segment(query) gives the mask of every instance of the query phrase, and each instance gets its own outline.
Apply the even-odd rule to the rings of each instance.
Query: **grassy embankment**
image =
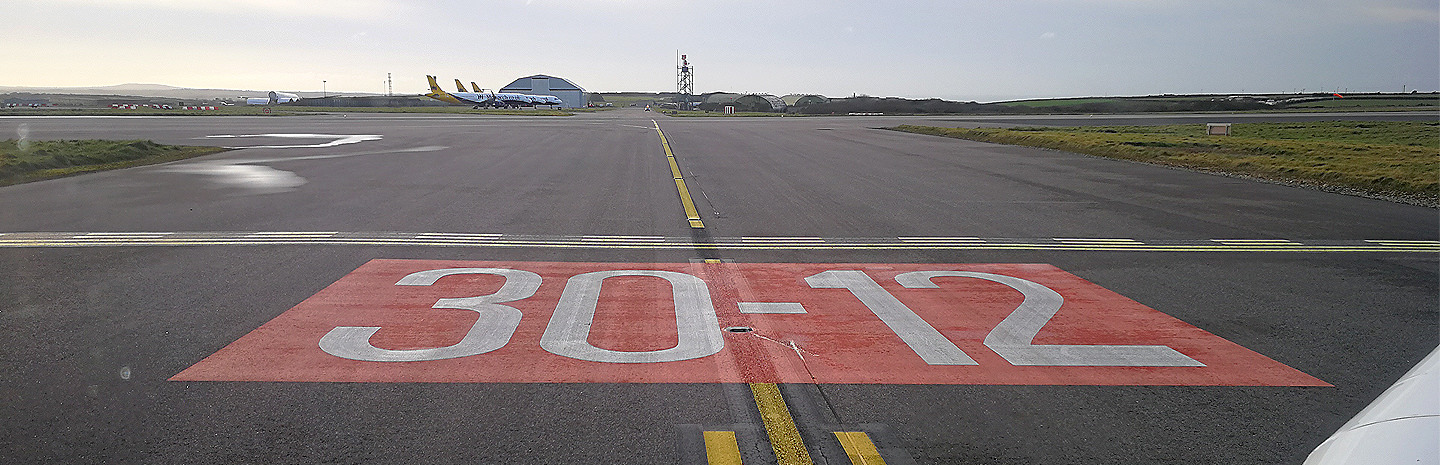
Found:
[[[1206,111],[1267,112],[1387,111],[1433,111],[1440,107],[1440,96],[1434,93],[1422,94],[1394,94],[1373,93],[1369,94],[1354,94],[1343,98],[1335,97],[1331,94],[1288,94],[1254,95],[1235,98],[1219,95],[1188,95],[1133,97],[1096,97],[1043,99],[1000,102],[987,105],[1023,113],[1045,112],[1050,113],[1181,112]],[[1275,103],[1269,106],[1260,102],[1267,100]]]
[[[1295,104],[1288,107],[1294,109],[1311,109],[1334,110],[1367,110],[1376,111],[1399,110],[1433,110],[1440,106],[1440,100],[1432,98],[1398,99],[1374,99],[1347,98],[1343,99],[1325,100]]]
[[[1233,124],[1231,136],[1206,136],[1204,125],[1087,127],[1041,127],[994,129],[945,128],[903,125],[894,130],[1005,144],[1048,148],[1092,155],[1243,176],[1385,198],[1429,206],[1440,204],[1440,122],[1322,122],[1318,123],[1267,123]]]
[[[98,171],[161,163],[221,152],[228,149],[216,147],[178,146],[164,145],[145,140],[110,141],[98,140],[22,141],[12,139],[0,141],[0,186],[62,177]]]

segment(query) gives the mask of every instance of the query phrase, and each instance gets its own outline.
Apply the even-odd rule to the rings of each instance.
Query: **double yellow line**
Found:
[[[777,385],[773,383],[751,383],[750,387],[772,447],[778,465],[813,465],[813,461],[790,414],[786,403]],[[833,433],[845,452],[852,465],[885,465],[884,461],[870,437],[864,432],[837,431]],[[708,465],[743,465],[734,431],[704,431],[704,438]]]
[[[750,388],[778,465],[813,465],[813,461],[777,384],[773,383],[749,383]],[[713,465],[741,465],[742,462],[735,431],[703,431],[708,464]],[[871,439],[864,432],[834,432],[853,465],[885,465]],[[656,121],[652,120],[654,128],[659,136],[690,227],[696,229],[704,228],[668,140]],[[706,263],[720,263],[719,259],[705,259]]]
[[[795,428],[795,422],[776,383],[750,383],[750,391],[755,397],[755,405],[760,411],[760,419],[765,425],[765,433],[770,437],[770,447],[775,453],[775,465],[815,465],[811,457],[799,430]],[[880,457],[880,451],[867,433],[836,430],[835,437],[852,465],[886,465],[886,459]],[[704,434],[706,441],[706,458],[709,465],[742,465],[740,458],[740,447],[734,438],[734,430],[707,430]]]
[[[702,229],[705,227],[699,216],[693,200],[680,170],[676,159],[665,135],[658,125],[658,122],[651,120],[654,124],[654,128],[658,133],[671,170],[673,179],[676,185],[678,193],[688,221],[691,228]]]
[[[777,385],[773,383],[751,383],[750,387],[777,460],[777,465],[813,465],[812,460]]]

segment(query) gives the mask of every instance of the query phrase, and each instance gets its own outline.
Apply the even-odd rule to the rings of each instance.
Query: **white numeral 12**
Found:
[[[989,273],[957,271],[918,271],[899,274],[895,281],[907,288],[939,288],[931,280],[937,277],[964,277],[982,279],[1006,285],[1022,293],[1025,299],[1000,323],[987,334],[984,344],[1014,366],[1203,366],[1205,365],[1164,345],[1035,345],[1032,341],[1041,329],[1058,311],[1063,303],[1063,297],[1055,291],[1037,283],[1019,278]],[[973,365],[977,363],[862,271],[850,270],[830,270],[805,278],[811,288],[843,288],[849,290],[896,333],[908,345],[930,365]]]
[[[960,349],[862,271],[850,270],[829,270],[804,278],[811,288],[840,288],[847,289],[868,308],[929,365],[979,365],[976,361]]]

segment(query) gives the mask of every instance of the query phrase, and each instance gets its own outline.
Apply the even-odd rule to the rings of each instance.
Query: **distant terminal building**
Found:
[[[726,106],[735,106],[735,101],[744,94],[717,92],[706,95],[697,107],[702,110],[709,111],[720,111]]]
[[[739,97],[736,101],[738,111],[779,112],[785,111],[787,107],[786,103],[778,97],[770,94],[749,94]]]
[[[704,101],[699,105],[700,109],[708,111],[720,111],[727,106],[735,107],[736,111],[747,112],[784,112],[788,106],[786,102],[779,97],[769,94],[740,94],[719,92],[707,95]]]
[[[585,90],[567,79],[545,75],[536,75],[517,79],[499,90],[499,92],[518,93],[536,95],[550,95],[560,98],[564,103],[560,106],[568,108],[578,108],[585,107],[588,101]]]
[[[811,94],[790,94],[781,98],[789,107],[802,107],[817,104],[829,103],[830,99],[821,95]]]

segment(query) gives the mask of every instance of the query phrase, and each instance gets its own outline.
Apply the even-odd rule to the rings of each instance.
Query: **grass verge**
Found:
[[[1434,207],[1440,204],[1440,122],[1322,122],[1314,123],[1265,123],[1233,124],[1231,136],[1206,136],[1204,125],[1080,127],[981,128],[977,129],[902,125],[893,130],[996,143],[1048,148],[1090,155],[1164,165],[1230,175],[1237,175]]]
[[[217,147],[179,146],[165,145],[146,140],[107,141],[103,140],[22,141],[12,139],[0,141],[0,186],[50,179],[93,172],[168,162],[226,151],[228,149]]]

